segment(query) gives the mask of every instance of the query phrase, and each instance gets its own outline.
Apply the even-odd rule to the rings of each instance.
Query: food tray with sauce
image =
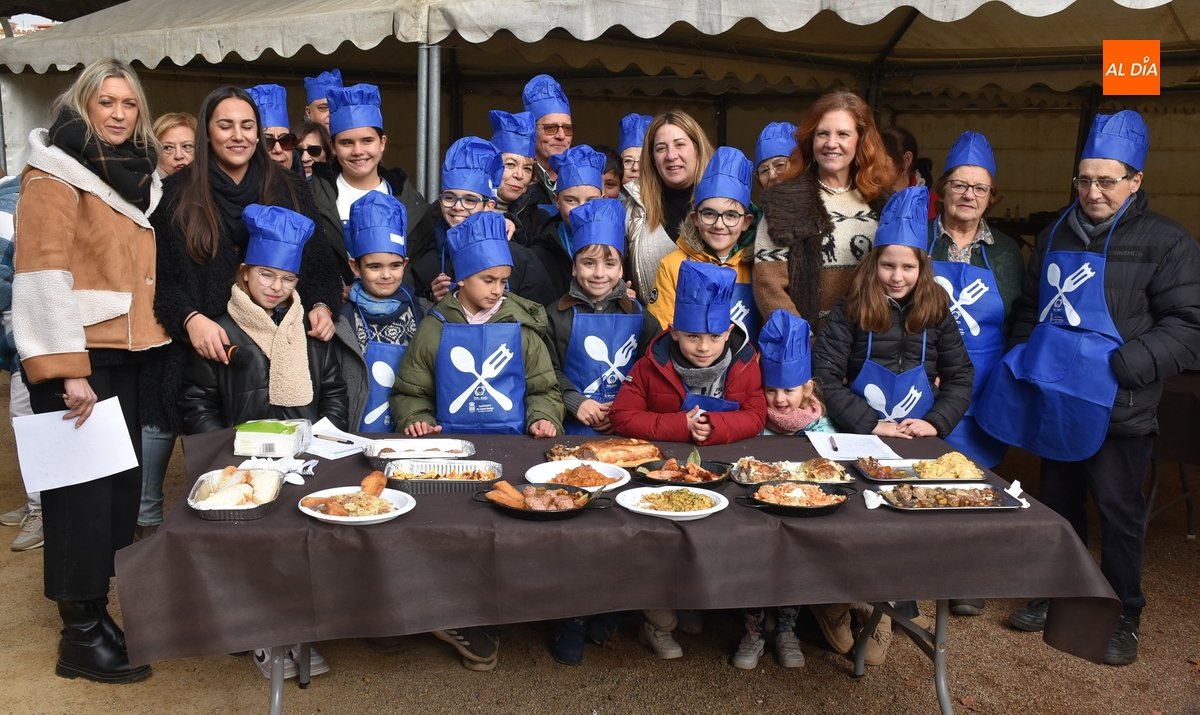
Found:
[[[980,482],[960,482],[951,487],[943,485],[937,487],[930,485],[928,489],[956,489],[960,490],[983,489],[989,490],[996,495],[997,504],[982,506],[905,506],[894,503],[888,498],[890,493],[905,486],[920,488],[925,486],[895,484],[889,485],[882,485],[877,488],[883,505],[897,511],[910,513],[921,512],[932,513],[936,512],[979,511],[1009,511],[1024,508],[1024,504],[1000,487]]]
[[[363,453],[371,464],[373,469],[383,471],[389,463],[398,460],[437,460],[469,458],[475,454],[475,447],[472,442],[458,439],[424,438],[419,439],[415,438],[403,439],[374,439],[363,446]]]
[[[563,491],[575,498],[575,495],[586,494],[587,498],[581,505],[570,509],[542,510],[514,507],[488,500],[486,496],[488,490],[480,489],[471,496],[473,501],[488,504],[501,513],[514,518],[530,521],[561,521],[577,517],[586,511],[594,509],[605,509],[612,506],[612,499],[608,497],[600,497],[598,491],[590,492],[583,488],[564,485],[542,484],[521,484],[513,486],[519,491],[530,485],[542,491],[549,489]]]
[[[922,478],[915,469],[913,465],[923,461],[931,462],[935,460],[902,459],[896,460],[884,459],[877,461],[880,467],[890,468],[893,474],[898,475],[894,478],[886,478],[872,477],[867,469],[860,465],[858,461],[850,462],[859,476],[870,482],[881,484],[898,484],[902,483],[925,484],[963,484],[967,482],[979,482],[983,477],[977,476],[970,479],[948,478]]]
[[[648,474],[662,469],[671,460],[660,460],[644,464],[631,471],[632,479],[640,484],[651,486],[685,486],[706,489],[718,489],[730,480],[731,464],[726,462],[703,460],[700,464],[700,469],[717,475],[717,479],[696,482],[684,481],[674,481],[652,477]],[[686,461],[676,460],[677,465],[685,469]]]
[[[411,494],[418,494],[464,492],[473,492],[483,487],[490,486],[502,477],[502,465],[496,462],[481,460],[396,460],[388,463],[383,471],[388,478],[390,487]],[[474,471],[484,472],[491,476],[487,479],[457,479],[450,476],[455,473],[473,472]],[[439,478],[421,478],[428,473],[438,474]],[[397,474],[413,475],[412,478],[396,477]]]
[[[798,517],[811,517],[828,515],[838,510],[850,497],[857,493],[857,489],[848,485],[826,482],[822,483],[800,482],[791,480],[757,483],[747,489],[746,495],[740,495],[734,498],[742,506],[760,509],[767,512],[783,516]],[[825,494],[844,497],[841,502],[811,506],[787,505],[771,502],[759,497],[758,492],[768,485],[773,487],[798,488],[808,487],[817,489]]]

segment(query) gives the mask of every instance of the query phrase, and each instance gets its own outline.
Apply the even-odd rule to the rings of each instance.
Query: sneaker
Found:
[[[370,638],[365,639],[367,644],[370,649],[378,653],[387,654],[398,652],[404,650],[407,646],[407,639],[403,636],[391,636],[393,637]]]
[[[1026,607],[1019,608],[1012,611],[1008,619],[1011,626],[1018,630],[1028,632],[1036,632],[1044,630],[1046,621],[1049,603],[1048,599],[1036,599],[1029,602]]]
[[[612,647],[614,637],[619,628],[624,615],[621,611],[591,616],[588,620],[587,633],[587,638],[597,645]]]
[[[42,513],[40,509],[35,509],[28,512],[21,524],[20,532],[11,545],[11,550],[15,552],[22,552],[42,547],[44,543]]]
[[[329,672],[330,667],[326,660],[310,644],[309,673],[310,677],[324,674]],[[300,643],[291,647],[287,655],[298,665],[300,657]]]
[[[890,616],[884,614],[881,619],[876,629],[866,643],[865,648],[864,665],[881,666],[885,661],[892,637],[892,625]]]
[[[765,649],[765,640],[760,636],[747,632],[741,640],[738,649],[732,658],[731,663],[734,667],[747,670],[752,670],[756,668],[759,660]]]
[[[676,615],[678,622],[677,628],[682,632],[693,635],[700,635],[703,631],[703,616],[701,611],[693,610],[677,610]]]
[[[255,649],[252,657],[254,662],[265,677],[271,679],[272,664],[271,649]],[[291,656],[285,652],[284,659],[284,680],[298,677],[298,668],[295,662]]]
[[[554,646],[552,651],[554,660],[562,665],[576,666],[581,664],[584,658],[585,636],[587,629],[587,624],[584,618],[573,618],[560,621],[557,628]]]
[[[653,626],[650,622],[646,620],[643,624],[639,633],[639,641],[652,649],[655,655],[661,659],[673,659],[682,657],[683,653],[682,649],[674,639],[671,631],[661,630]]]
[[[829,645],[837,652],[841,654],[846,654],[850,652],[854,645],[855,640],[850,626],[851,616],[851,604],[831,604],[822,606],[818,605],[809,606],[817,617],[818,623]]]
[[[495,666],[495,659],[498,652],[498,640],[489,635],[482,628],[473,627],[469,628],[449,629],[433,631],[434,636],[454,646],[462,656],[464,660],[464,665],[470,669],[475,670],[468,662],[479,664],[491,663],[491,666],[484,669],[489,670]]]
[[[777,658],[781,667],[790,668],[804,667],[805,661],[798,638],[792,630],[777,632],[775,643]]]
[[[1140,632],[1140,616],[1133,616],[1121,615],[1103,659],[1104,664],[1115,665],[1128,665],[1136,661]]]
[[[982,614],[986,605],[985,599],[951,599],[949,603],[951,614],[962,616],[978,616]]]
[[[1,514],[0,515],[0,525],[9,526],[20,526],[26,515],[31,511],[27,502],[17,509]]]

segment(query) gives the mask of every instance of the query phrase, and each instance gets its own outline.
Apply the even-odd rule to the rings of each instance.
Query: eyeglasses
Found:
[[[1083,194],[1088,192],[1093,184],[1097,186],[1101,192],[1108,192],[1113,190],[1118,183],[1131,177],[1125,177],[1115,178],[1105,177],[1097,179],[1081,178],[1076,177],[1072,181],[1079,193]]]
[[[958,195],[963,195],[969,190],[973,191],[975,196],[982,198],[988,197],[992,190],[992,186],[985,184],[971,184],[961,181],[955,180],[946,182],[947,189],[952,193]]]
[[[758,168],[756,173],[758,178],[765,179],[773,175],[777,175],[783,172],[787,167],[788,163],[788,159],[784,157],[779,157],[766,162]]]
[[[195,146],[193,143],[184,143],[177,146],[173,144],[163,144],[162,148],[164,155],[193,155]]]
[[[276,137],[270,134],[264,133],[263,140],[268,151],[272,151],[277,143],[283,151],[290,151],[294,148],[298,138],[293,134],[289,132]]]
[[[254,271],[257,277],[259,285],[264,288],[269,288],[280,282],[284,289],[294,289],[298,282],[298,277],[294,275],[290,275],[280,276],[270,271],[256,268]]]
[[[697,212],[702,223],[707,226],[715,226],[719,217],[726,228],[733,228],[748,214],[735,211],[718,212],[711,209],[702,209]]]
[[[552,137],[558,134],[560,130],[567,137],[573,137],[573,124],[548,124],[538,124],[544,136],[548,137]]]
[[[300,147],[301,151],[314,158],[321,156],[324,150],[320,144],[317,144]]]
[[[640,160],[632,158],[625,158],[623,161],[623,165],[625,169],[636,169],[640,168]]]
[[[461,204],[463,208],[468,211],[473,211],[483,202],[487,200],[483,197],[476,195],[457,196],[450,193],[444,193],[439,196],[439,202],[444,209],[453,210],[457,204]]]

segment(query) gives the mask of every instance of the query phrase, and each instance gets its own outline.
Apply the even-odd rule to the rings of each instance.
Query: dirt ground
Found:
[[[556,665],[548,649],[554,633],[549,624],[527,624],[503,628],[500,663],[493,673],[473,673],[462,668],[453,649],[430,636],[412,636],[406,649],[390,655],[375,654],[360,640],[326,642],[317,646],[333,667],[302,692],[289,680],[284,695],[286,713],[553,713],[591,715],[626,713],[937,713],[931,663],[898,632],[886,663],[859,680],[851,679],[852,663],[829,650],[811,620],[799,628],[807,666],[794,670],[780,669],[770,648],[755,671],[735,670],[728,662],[743,631],[738,613],[709,612],[703,635],[677,635],[686,655],[677,661],[658,661],[636,639],[638,616],[628,615],[612,650],[589,645],[583,667]],[[1151,523],[1148,533],[1144,587],[1149,604],[1143,617],[1139,661],[1122,669],[1092,664],[1049,648],[1037,634],[1018,633],[1006,626],[1007,613],[1021,601],[990,601],[983,617],[950,619],[950,689],[958,713],[1200,713],[1200,549],[1185,537],[1185,511],[1179,504]],[[133,685],[115,686],[60,679],[53,674],[60,625],[54,605],[42,596],[42,551],[15,553],[0,548],[0,713],[101,714],[264,712],[267,708],[268,682],[246,656],[196,658],[156,664],[151,678]],[[0,464],[6,465],[0,484],[0,512],[17,507],[23,498],[11,430],[0,419]],[[996,471],[1037,493],[1036,459],[1015,453]],[[177,448],[167,479],[167,505],[177,503],[184,485],[182,454]],[[1164,464],[1160,504],[1180,493],[1176,465]],[[0,408],[7,410],[7,377],[0,383]],[[12,539],[17,529],[0,529],[0,536]],[[932,615],[933,603],[921,602],[922,611]]]

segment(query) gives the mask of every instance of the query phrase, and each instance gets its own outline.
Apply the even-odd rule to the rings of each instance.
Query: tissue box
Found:
[[[239,456],[256,457],[294,457],[308,448],[312,438],[311,422],[305,418],[293,420],[258,420],[245,423],[237,426],[234,444],[234,454]]]

